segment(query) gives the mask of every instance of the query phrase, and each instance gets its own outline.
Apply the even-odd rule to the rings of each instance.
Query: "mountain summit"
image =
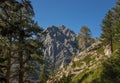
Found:
[[[56,66],[57,68],[62,67],[67,64],[70,63],[71,59],[72,56],[76,54],[78,50],[77,51],[77,47],[76,34],[72,31],[64,26],[57,27],[55,26],[50,26],[52,27],[48,27],[45,31],[47,34],[43,37],[42,38],[44,42],[45,48],[46,48],[45,51],[45,57],[47,61],[51,62],[51,63],[54,69]]]

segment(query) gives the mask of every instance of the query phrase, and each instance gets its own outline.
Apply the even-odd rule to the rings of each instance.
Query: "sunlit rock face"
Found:
[[[105,55],[109,57],[110,57],[111,53],[112,55],[111,46],[109,45],[107,45],[104,50]]]
[[[50,26],[52,27],[48,27],[45,31],[47,33],[46,35],[42,37],[42,39],[44,42],[44,44],[46,48],[44,54],[45,52],[46,60],[51,62],[54,68],[57,67],[57,68],[69,63],[71,61],[71,57],[76,54],[78,50],[77,51],[77,47],[76,34],[72,31],[64,26],[57,27],[55,26]]]

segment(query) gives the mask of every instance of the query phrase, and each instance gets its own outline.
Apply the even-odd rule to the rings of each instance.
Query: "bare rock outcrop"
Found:
[[[71,60],[71,56],[76,54],[78,50],[77,51],[77,47],[76,34],[74,32],[64,26],[57,27],[55,26],[50,26],[52,27],[48,27],[45,31],[47,33],[46,35],[42,37],[42,39],[44,42],[45,48],[46,46],[45,53],[46,60],[51,62],[54,68],[55,67],[64,67],[62,66],[70,62]]]

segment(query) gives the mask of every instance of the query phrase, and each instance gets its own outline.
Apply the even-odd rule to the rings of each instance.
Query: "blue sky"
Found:
[[[72,30],[77,34],[80,30],[81,27],[85,25],[90,28],[90,29],[92,33],[92,37],[99,37],[101,32],[101,24],[102,20],[109,9],[110,9],[115,5],[116,1],[117,0],[31,0],[32,2],[33,7],[35,12],[35,20],[38,21],[39,25],[43,28],[47,28],[49,26],[56,25],[54,26],[59,26],[64,25]]]

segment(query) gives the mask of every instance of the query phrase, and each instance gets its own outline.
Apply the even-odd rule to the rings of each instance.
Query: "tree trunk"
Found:
[[[6,49],[7,63],[6,68],[6,75],[5,78],[6,76],[5,80],[6,78],[5,83],[10,83],[10,79],[11,71],[11,52],[10,48],[8,48],[10,49]],[[10,44],[10,46],[11,48],[12,43],[11,42],[12,38],[10,34],[8,37]]]
[[[110,41],[110,45],[111,55],[113,52],[113,42],[112,37]]]
[[[20,52],[19,57],[19,83],[23,83],[23,61],[22,52]]]
[[[10,69],[11,65],[10,67],[11,63],[11,59],[9,57],[8,59],[7,66],[6,77],[5,75],[6,79],[5,83],[10,83]]]
[[[20,50],[18,57],[19,55],[19,83],[23,83],[24,71],[23,70],[24,66],[23,59],[23,52],[22,47],[19,47],[19,51]],[[24,40],[23,37],[23,31],[20,31],[20,36],[19,34],[20,39],[19,40],[19,44],[23,44],[24,43],[23,40]]]

